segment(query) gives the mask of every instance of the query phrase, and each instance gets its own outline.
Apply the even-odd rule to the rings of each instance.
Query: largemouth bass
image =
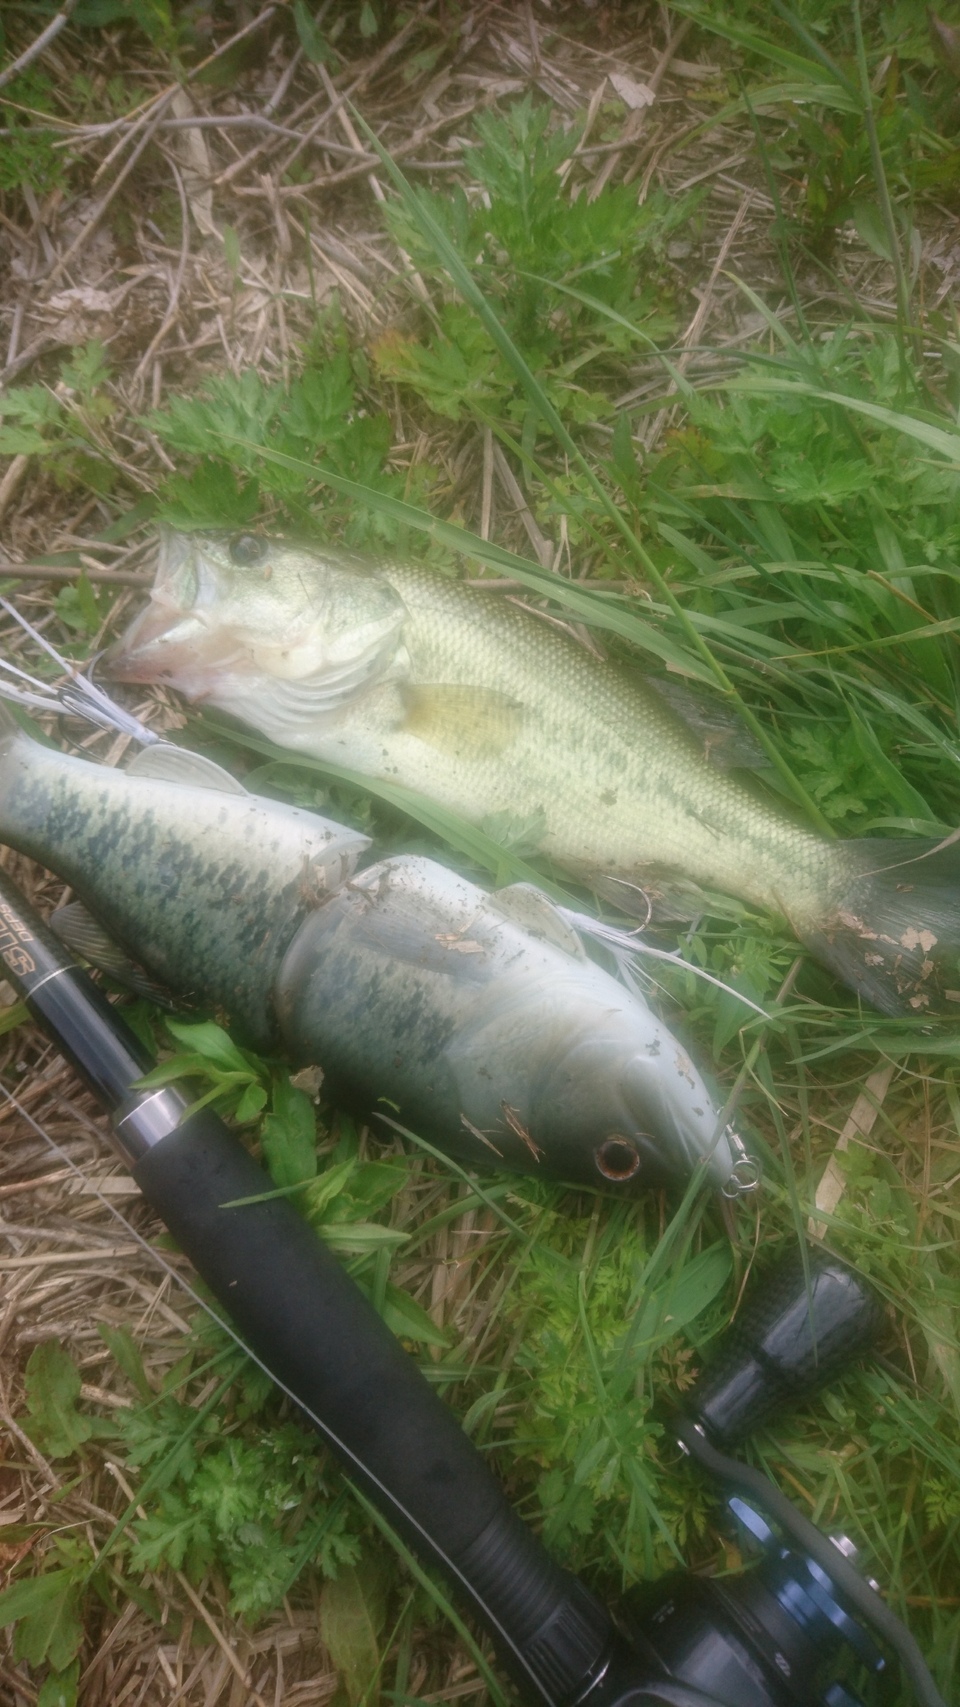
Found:
[[[657,695],[630,672],[603,662],[515,606],[416,564],[373,564],[336,549],[303,546],[253,533],[164,533],[152,599],[107,658],[108,673],[125,681],[162,682],[234,715],[281,745],[413,788],[475,823],[498,810],[543,821],[542,852],[584,881],[614,878],[641,886],[673,872],[784,917],[800,941],[864,998],[886,1013],[929,1011],[960,1000],[960,852],[919,840],[825,840],[797,823],[774,801],[710,764],[701,747]]]
[[[744,1149],[721,1125],[708,1091],[680,1045],[644,1003],[584,956],[579,940],[545,897],[523,885],[493,896],[428,859],[400,855],[355,872],[369,839],[318,815],[253,795],[212,762],[170,746],[149,746],[122,772],[44,748],[25,735],[0,705],[0,840],[45,864],[69,882],[81,899],[52,920],[70,945],[114,967],[118,947],[163,985],[224,1008],[258,1049],[284,1053],[294,1066],[319,1065],[336,1088],[368,1108],[384,1098],[402,1122],[464,1158],[621,1190],[687,1176],[699,1161],[718,1186],[729,1182]]]

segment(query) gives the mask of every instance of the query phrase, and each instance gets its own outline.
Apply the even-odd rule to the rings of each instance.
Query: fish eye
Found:
[[[594,1154],[597,1167],[604,1178],[614,1182],[623,1182],[631,1179],[638,1173],[641,1163],[639,1149],[633,1140],[620,1134],[612,1134],[597,1145]]]
[[[241,567],[255,566],[263,562],[267,554],[268,548],[267,541],[261,536],[250,533],[240,533],[231,540],[229,546],[229,554],[233,563]]]

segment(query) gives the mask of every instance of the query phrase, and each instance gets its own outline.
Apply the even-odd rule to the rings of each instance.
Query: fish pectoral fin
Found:
[[[173,1008],[170,992],[128,956],[126,952],[109,934],[81,902],[72,902],[55,910],[50,918],[50,926],[59,939],[72,951],[126,987],[165,1008]]]
[[[524,707],[502,691],[481,686],[439,683],[435,684],[406,684],[401,691],[406,713],[402,729],[442,752],[462,758],[492,757],[502,754],[519,734],[524,718]]]
[[[580,961],[585,961],[587,957],[580,938],[545,894],[530,883],[519,882],[496,891],[490,898],[489,905],[512,922],[539,938],[559,948]]]
[[[127,774],[160,780],[184,786],[202,787],[245,797],[248,793],[241,783],[220,765],[200,754],[167,742],[159,742],[141,749],[126,768]]]

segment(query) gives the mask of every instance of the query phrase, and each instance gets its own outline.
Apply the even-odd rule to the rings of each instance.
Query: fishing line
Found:
[[[470,1580],[393,1493],[341,1438],[300,1399],[244,1341],[234,1327],[149,1243],[87,1175],[82,1168],[22,1105],[16,1095],[0,1082],[0,1092],[31,1129],[83,1183],[85,1191],[90,1192],[164,1273],[174,1281],[295,1406],[327,1443],[362,1475],[363,1479],[423,1542],[425,1553],[434,1557],[461,1589],[517,1663],[547,1707],[561,1707],[546,1689],[543,1680]],[[398,1540],[384,1523],[395,1547]]]
[[[0,697],[34,708],[80,716],[102,728],[112,728],[147,745],[158,743],[163,738],[121,707],[102,689],[65,658],[11,602],[0,595],[0,606],[41,649],[53,660],[68,679],[67,683],[57,686],[43,682],[6,660],[0,660],[0,667],[30,683],[39,693],[35,694],[0,679]]]
[[[619,971],[626,970],[632,979],[632,972],[629,968],[629,956],[641,955],[667,962],[689,972],[735,998],[765,1020],[770,1020],[772,1016],[763,1008],[739,991],[704,969],[685,960],[679,953],[656,948],[646,943],[632,931],[623,930],[566,907],[554,904],[557,910],[580,934],[593,939],[608,947]],[[639,989],[624,976],[623,981],[638,995]]]

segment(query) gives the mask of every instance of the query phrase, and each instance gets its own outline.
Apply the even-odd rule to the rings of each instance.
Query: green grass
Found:
[[[946,314],[920,320],[915,235],[926,197],[952,195],[959,167],[948,77],[910,7],[865,10],[861,45],[855,14],[812,0],[797,14],[743,4],[686,8],[724,69],[712,110],[751,126],[777,199],[783,292],[741,292],[766,323],[754,346],[681,376],[675,337],[683,318],[668,243],[702,208],[615,190],[573,201],[556,173],[576,142],[532,99],[487,114],[477,126],[470,175],[490,196],[413,191],[395,167],[385,218],[430,290],[369,352],[355,346],[335,310],[321,317],[288,392],[249,373],[168,401],[148,422],[179,463],[156,502],[179,525],[286,525],[370,551],[417,552],[446,575],[480,563],[553,599],[556,611],[595,627],[613,654],[705,683],[751,727],[767,754],[763,780],[826,833],[944,835],[960,821],[960,509],[960,347]],[[476,1185],[426,1153],[362,1160],[350,1121],[322,1108],[318,1143],[280,1068],[193,1032],[167,1071],[190,1071],[263,1149],[279,1189],[292,1190],[396,1329],[421,1347],[425,1368],[556,1552],[605,1594],[678,1563],[725,1571],[739,1562],[710,1488],[671,1445],[657,1402],[683,1388],[729,1314],[759,1239],[763,1259],[797,1241],[837,1134],[869,1074],[886,1058],[905,1067],[866,1148],[851,1147],[828,1241],[874,1280],[892,1309],[884,1366],[850,1374],[802,1414],[772,1424],[748,1449],[820,1524],[849,1533],[917,1636],[947,1696],[960,1661],[960,1388],[958,1214],[949,1191],[960,1157],[960,1034],[950,1021],[910,1024],[865,1013],[807,962],[776,1004],[798,951],[776,922],[708,896],[682,952],[772,1010],[766,1023],[680,968],[662,971],[660,1006],[734,1100],[737,1126],[769,1158],[759,1206],[739,1209],[736,1249],[704,1201],[619,1203],[498,1175]],[[332,1471],[303,1470],[303,1437],[223,1344],[200,1329],[161,1394],[144,1392],[128,1348],[117,1352],[136,1404],[114,1428],[148,1519],[130,1519],[102,1559],[68,1537],[51,1544],[65,1613],[55,1627],[42,1593],[21,1615],[20,1653],[65,1672],[79,1637],[78,1596],[87,1583],[116,1596],[153,1563],[225,1574],[236,1611],[252,1617],[292,1590],[303,1569],[356,1571],[344,1579],[371,1626],[369,1665],[381,1670],[394,1622],[358,1563],[368,1529]],[[439,809],[198,718],[187,732],[271,789],[364,823],[380,848],[424,846],[483,878],[533,875],[552,883],[513,825],[463,826]],[[523,478],[534,515],[549,538],[564,517],[577,571],[620,583],[626,567],[647,590],[642,598],[553,578],[517,550],[479,538],[476,495],[450,513],[441,468],[391,466],[390,387],[425,432],[492,433]],[[46,456],[58,477],[104,489],[103,371],[89,353],[69,407],[31,387],[5,401],[4,448]],[[442,1230],[470,1211],[489,1237],[469,1283],[496,1319],[477,1339],[437,1330],[409,1292]],[[812,261],[828,281],[845,225],[890,266],[892,315],[874,318],[856,303],[801,314],[800,271]],[[30,1430],[46,1452],[81,1457],[101,1429],[62,1364],[29,1373]],[[82,589],[60,614],[82,638],[103,614]],[[644,424],[669,405],[678,416],[651,453],[638,440]],[[399,1614],[423,1619],[432,1592],[420,1582]],[[195,1408],[213,1367],[225,1369],[215,1398]],[[898,1680],[886,1700],[908,1703]]]

